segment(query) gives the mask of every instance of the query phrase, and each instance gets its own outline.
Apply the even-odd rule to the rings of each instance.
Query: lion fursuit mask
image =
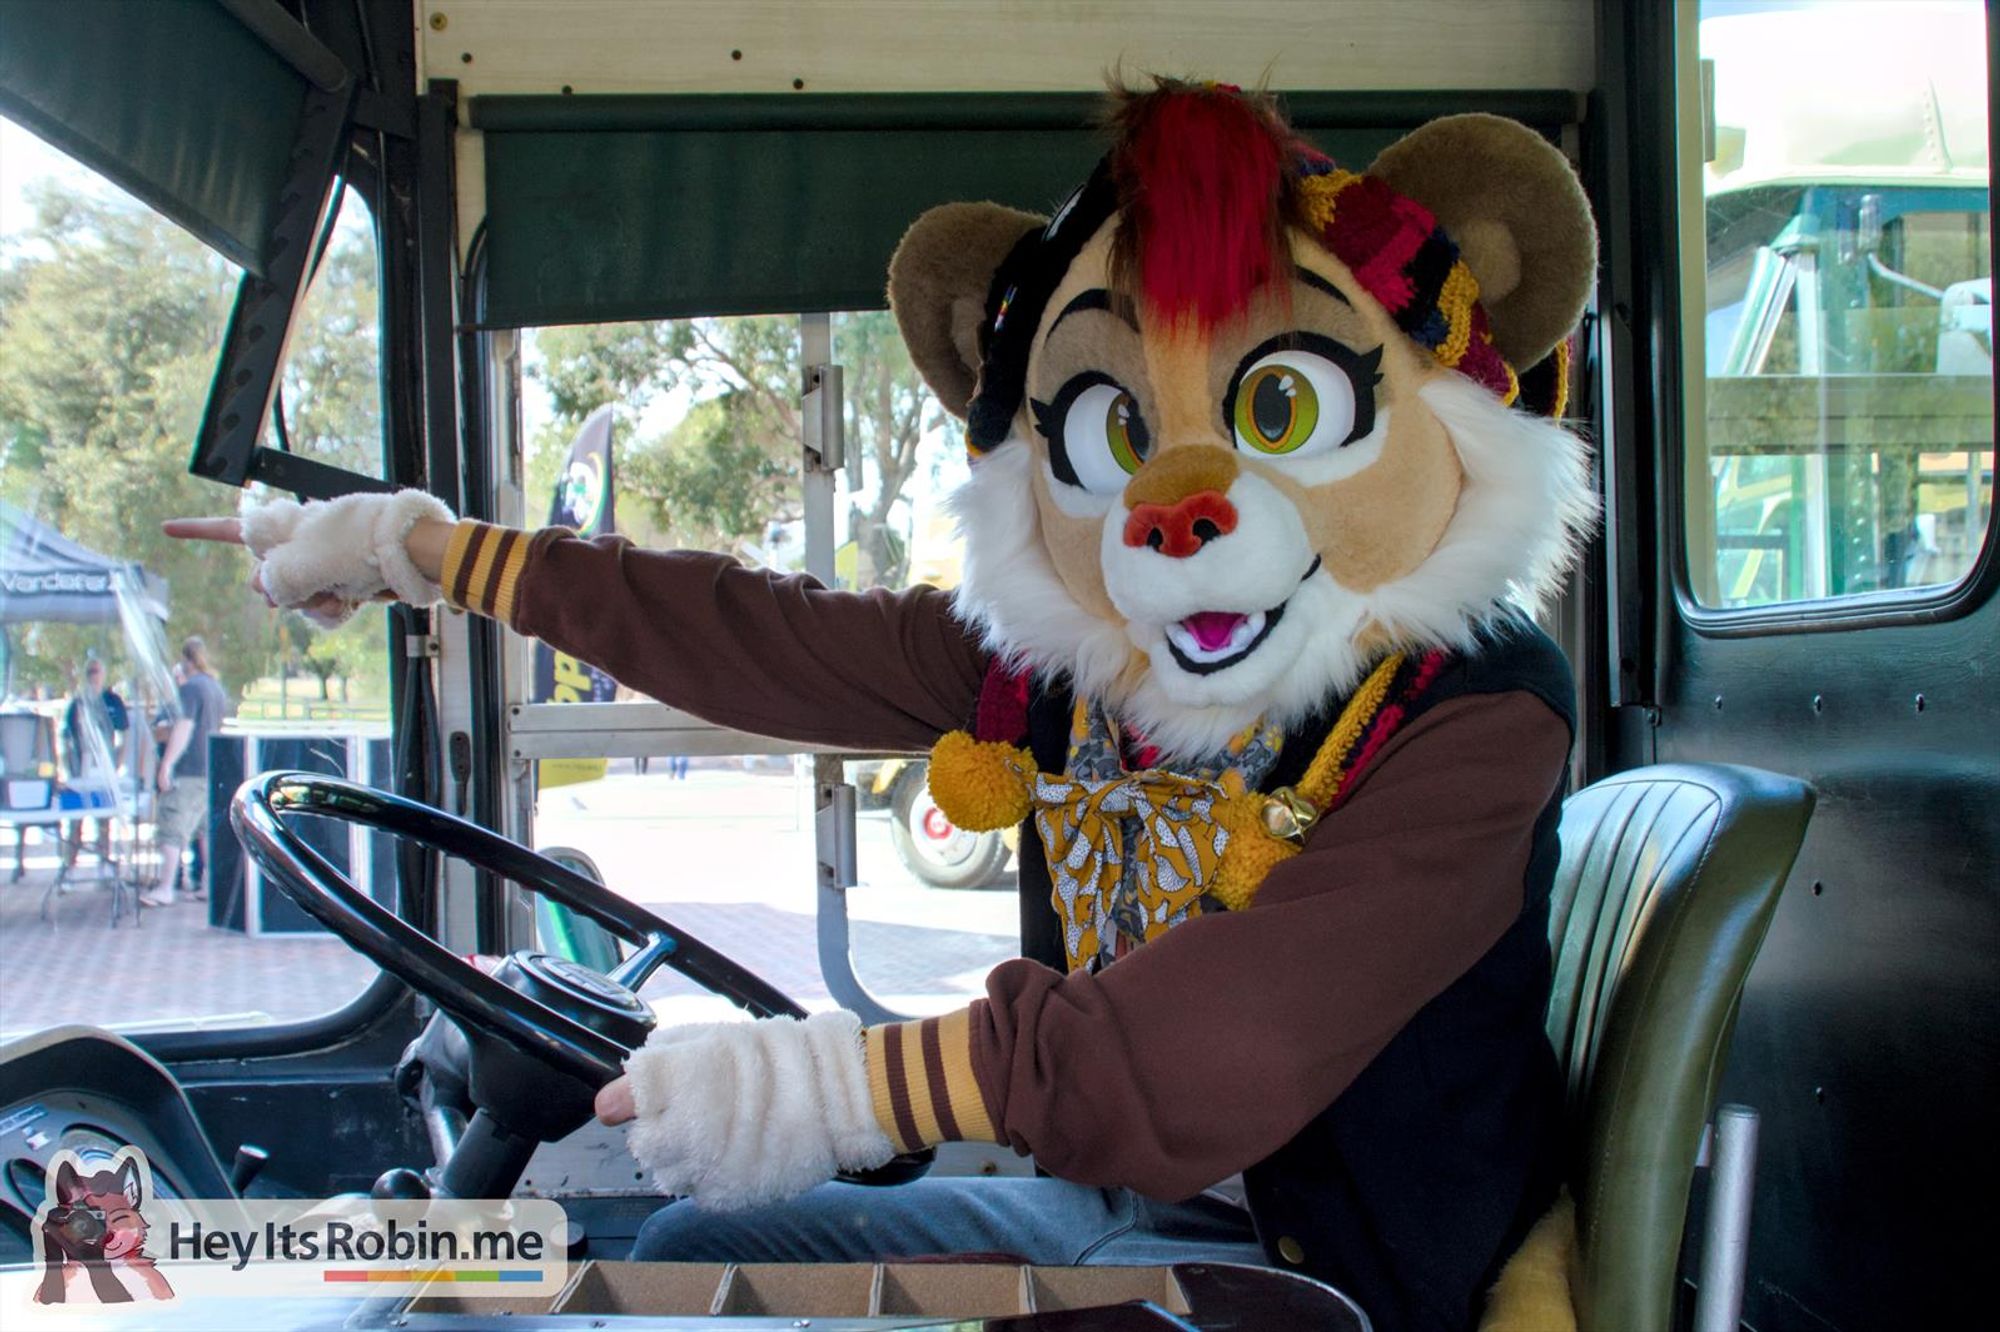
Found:
[[[1168,759],[1208,754],[1259,720],[1285,728],[1353,688],[1385,652],[1462,645],[1507,603],[1537,603],[1553,590],[1593,509],[1582,445],[1554,422],[1566,387],[1567,344],[1594,279],[1595,236],[1584,194],[1560,152],[1522,125],[1482,114],[1436,120],[1387,149],[1364,175],[1344,171],[1292,135],[1268,99],[1223,86],[1165,83],[1118,99],[1115,148],[1051,220],[985,202],[942,205],[917,220],[892,261],[889,296],[918,368],[949,410],[967,420],[973,474],[956,501],[967,549],[958,606],[1003,658],[1115,710]]]

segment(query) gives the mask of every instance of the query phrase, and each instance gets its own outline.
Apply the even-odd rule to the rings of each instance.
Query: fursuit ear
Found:
[[[932,208],[919,217],[898,245],[889,266],[889,302],[915,366],[949,412],[963,420],[974,395],[982,357],[981,330],[987,316],[986,304],[994,273],[1024,235],[1045,225],[1046,219],[993,203],[951,203]]]
[[[1571,165],[1553,145],[1519,122],[1487,114],[1464,114],[1431,121],[1384,150],[1367,172],[1431,211],[1454,242],[1480,288],[1480,299],[1490,319],[1495,347],[1511,365],[1524,369],[1541,360],[1578,322],[1595,280],[1597,235],[1586,197]]]

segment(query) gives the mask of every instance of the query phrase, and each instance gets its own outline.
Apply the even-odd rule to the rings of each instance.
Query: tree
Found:
[[[888,311],[873,311],[844,316],[838,330],[840,358],[844,364],[848,447],[865,450],[865,482],[873,497],[858,513],[851,530],[860,548],[861,586],[901,586],[908,581],[909,544],[891,518],[916,470],[921,438],[944,425],[943,408],[924,386]]]
[[[629,529],[641,517],[666,543],[758,556],[774,529],[800,521],[801,368],[797,319],[786,315],[625,323],[545,330],[536,335],[540,361],[529,371],[547,390],[554,416],[533,443],[529,466],[530,493],[546,494],[573,434],[590,412],[607,403],[614,406],[622,520]],[[920,381],[887,311],[836,316],[837,355],[844,367],[848,443],[864,455],[865,485],[853,498],[851,535],[859,547],[861,585],[900,585],[908,576],[908,546],[898,522],[922,437],[942,423],[943,413]],[[679,398],[687,404],[677,424],[650,436],[641,435],[654,403]]]
[[[213,512],[231,497],[187,473],[188,462],[236,282],[231,267],[173,224],[134,201],[94,197],[44,182],[30,187],[36,222],[0,259],[0,494],[96,550],[140,562],[171,584],[172,616],[163,643],[199,632],[231,691],[268,672],[274,660],[272,613],[247,586],[244,561],[163,537],[159,523],[167,517]],[[379,471],[381,428],[372,242],[362,230],[343,227],[330,247],[292,343],[284,386],[294,448],[332,462]],[[34,625],[20,635],[15,683],[64,689],[85,649],[110,649],[118,636],[98,626]],[[381,615],[357,619],[355,638],[380,640],[377,664],[387,656]]]
[[[97,550],[141,561],[170,580],[176,603],[170,634],[204,633],[233,684],[257,673],[264,657],[242,569],[155,536],[161,518],[214,508],[216,491],[186,475],[186,460],[229,303],[231,276],[226,266],[197,242],[142,208],[70,194],[44,186],[35,197],[36,223],[8,262],[8,301],[0,316],[0,413],[11,445],[0,484],[13,501]],[[85,626],[29,625],[17,677],[62,688],[84,646],[104,644],[104,630]]]
[[[300,667],[318,681],[320,701],[332,701],[331,681],[341,678],[345,697],[345,680],[360,672],[379,668],[387,642],[382,615],[366,608],[353,619],[333,630],[318,627],[297,613],[286,612],[278,616],[280,672]]]

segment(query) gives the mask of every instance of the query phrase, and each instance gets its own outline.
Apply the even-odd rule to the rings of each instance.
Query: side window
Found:
[[[974,833],[953,826],[930,798],[924,761],[901,757],[849,764],[861,814],[857,835],[860,884],[848,894],[854,972],[860,981],[892,1008],[909,1013],[946,1012],[984,994],[985,972],[1020,951],[1013,831]],[[835,498],[835,568],[843,587],[902,589],[922,583],[949,589],[958,583],[962,548],[944,501],[968,475],[963,430],[922,383],[889,311],[838,313],[831,318],[835,360],[844,368],[847,467]]]
[[[585,511],[612,517],[617,532],[644,546],[716,550],[753,567],[796,573],[807,567],[807,521],[801,471],[802,322],[796,315],[684,319],[526,330],[521,347],[525,509],[530,522],[554,521],[596,533],[604,524],[578,521]],[[704,753],[540,761],[533,842],[583,851],[614,890],[632,895],[696,936],[730,949],[809,1008],[835,1004],[820,966],[816,916],[813,761],[808,755]],[[855,977],[885,1004],[902,1012],[946,1011],[977,995],[986,969],[1019,951],[1009,838],[960,833],[929,802],[920,756],[854,756],[843,766],[857,793],[857,885],[845,894]],[[924,387],[886,310],[832,315],[833,359],[843,370],[847,454],[858,462],[840,472],[834,496],[833,565],[837,584],[848,589],[956,583],[957,546],[942,498],[966,474],[961,435]],[[534,662],[532,701],[644,701],[538,644],[520,646]],[[646,999],[682,1020],[720,1010],[694,986],[664,972],[647,987]],[[597,459],[607,408],[608,466]]]
[[[329,635],[272,610],[246,586],[245,564],[161,535],[163,518],[213,512],[230,497],[186,470],[239,271],[158,214],[13,125],[0,120],[0,613],[6,693],[0,720],[0,1036],[71,1021],[118,1028],[271,1024],[319,1016],[353,999],[376,971],[247,874],[220,806],[247,767],[298,766],[386,780],[388,737],[386,626],[370,613]],[[284,381],[285,438],[298,452],[379,474],[382,454],[375,231],[364,200],[347,194],[295,333]],[[325,849],[389,895],[388,871],[359,840]],[[184,720],[188,738],[161,791],[161,751]],[[137,898],[170,889],[172,906],[138,908]],[[204,662],[208,683],[185,678]]]
[[[1683,143],[1686,188],[1702,190],[1701,234],[1682,234],[1688,300],[1687,569],[1693,596],[1705,608],[1726,609],[1946,588],[1969,574],[1987,537],[1993,514],[1992,289],[1984,18],[1980,4],[1804,4],[1779,7],[1704,0],[1699,9],[1700,80],[1683,75],[1683,90],[1703,89],[1701,143]]]

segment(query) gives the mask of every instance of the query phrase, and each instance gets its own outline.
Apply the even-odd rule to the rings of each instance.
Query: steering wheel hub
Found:
[[[520,950],[506,958],[492,975],[502,984],[602,1034],[629,1050],[643,1045],[656,1023],[652,1011],[631,989],[614,980],[567,959],[531,950]]]

